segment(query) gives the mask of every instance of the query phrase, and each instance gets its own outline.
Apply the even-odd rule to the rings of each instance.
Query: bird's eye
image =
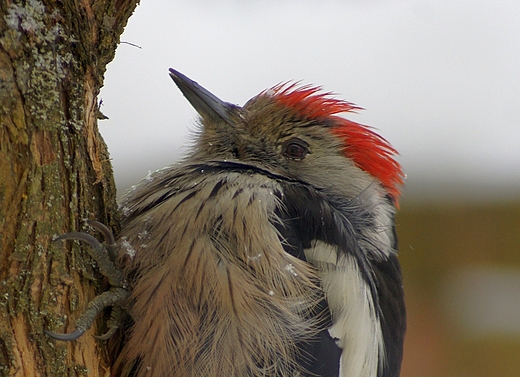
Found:
[[[296,138],[293,138],[283,143],[282,147],[283,155],[289,158],[299,160],[303,159],[309,152],[308,147],[308,143],[300,139]]]

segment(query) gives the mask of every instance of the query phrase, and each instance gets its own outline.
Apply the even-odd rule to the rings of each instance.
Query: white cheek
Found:
[[[370,253],[375,258],[380,261],[388,259],[390,255],[396,254],[397,251],[393,248],[394,242],[394,235],[393,231],[395,207],[391,204],[385,201],[379,204],[375,209],[374,214],[374,226],[361,230],[366,239],[371,240],[370,244],[364,246],[366,252]]]

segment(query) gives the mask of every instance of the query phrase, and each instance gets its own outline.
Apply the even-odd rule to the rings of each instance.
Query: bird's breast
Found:
[[[279,231],[279,209],[282,205],[283,189],[276,177],[251,169],[224,169],[208,165],[164,171],[141,186],[123,203],[123,229],[120,237],[134,252],[123,257],[127,274],[134,277],[130,313],[134,321],[131,336],[123,351],[121,358],[139,360],[141,368],[156,368],[158,376],[169,375],[163,371],[178,371],[179,375],[222,376],[264,375],[277,376],[292,376],[306,371],[298,362],[300,346],[318,337],[323,328],[322,313],[315,312],[323,298],[315,268],[284,250],[285,241]]]

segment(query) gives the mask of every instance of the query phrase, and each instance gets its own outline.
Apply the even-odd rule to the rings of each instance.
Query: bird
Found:
[[[346,119],[341,114],[361,110],[356,105],[335,97],[319,87],[292,82],[281,83],[260,93],[241,107],[222,100],[180,72],[170,68],[170,77],[200,116],[198,133],[192,150],[182,161],[152,174],[128,192],[121,204],[121,264],[132,285],[129,308],[132,324],[116,363],[116,369],[130,369],[137,376],[272,376],[394,377],[399,375],[406,322],[402,278],[398,261],[394,218],[404,177],[403,170],[395,158],[396,150],[371,128]]]
[[[372,128],[347,119],[345,115],[362,109],[319,87],[291,81],[281,83],[261,92],[241,106],[224,101],[183,74],[171,68],[168,74],[199,115],[198,128],[192,148],[181,161],[151,174],[129,190],[120,203],[121,229],[115,242],[118,254],[117,264],[128,284],[128,292],[110,302],[124,301],[125,316],[114,346],[113,376],[267,377],[397,377],[400,373],[406,322],[402,275],[399,263],[394,220],[404,179],[403,169],[396,159],[397,151]]]

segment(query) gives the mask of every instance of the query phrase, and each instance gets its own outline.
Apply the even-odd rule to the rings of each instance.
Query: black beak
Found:
[[[183,94],[203,119],[217,121],[222,120],[227,123],[231,124],[230,116],[233,109],[235,109],[237,106],[221,100],[196,82],[190,79],[181,73],[171,68],[170,68],[168,73]]]

